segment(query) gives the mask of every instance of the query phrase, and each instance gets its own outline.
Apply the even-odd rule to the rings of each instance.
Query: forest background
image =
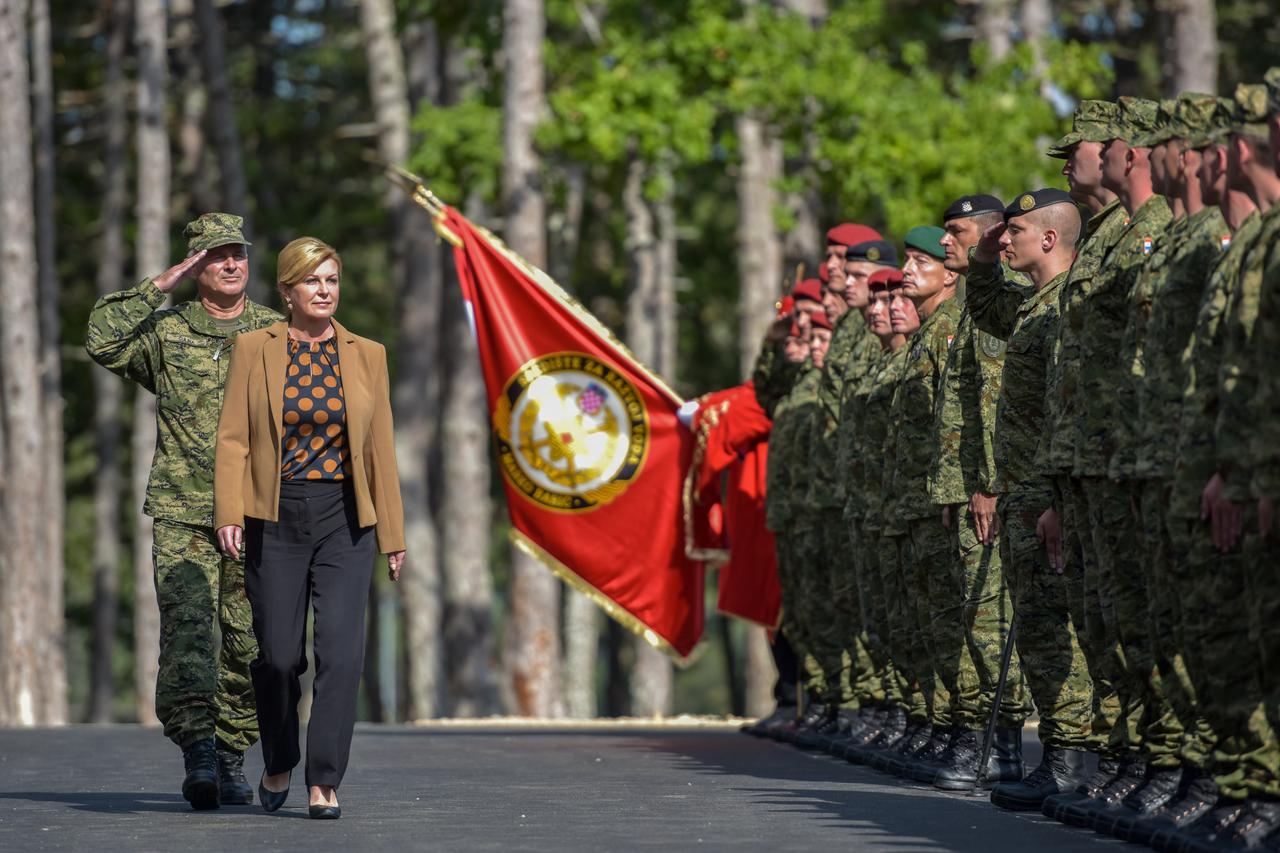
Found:
[[[762,629],[712,615],[702,655],[680,672],[507,544],[502,492],[493,469],[483,387],[450,263],[424,214],[383,178],[383,163],[407,163],[435,191],[562,282],[687,397],[735,384],[746,376],[774,302],[800,262],[814,271],[828,225],[856,219],[893,235],[932,222],[956,195],[1064,185],[1058,162],[1042,155],[1081,98],[1229,91],[1280,62],[1280,21],[1273,0],[648,0],[0,0],[0,642],[0,725],[153,720],[154,658],[158,640],[147,521],[137,513],[154,438],[154,401],[87,360],[82,343],[93,300],[164,270],[183,255],[182,224],[206,210],[243,214],[253,246],[251,296],[274,306],[274,254],[292,237],[311,233],[337,246],[345,259],[343,322],[389,346],[411,558],[397,588],[375,573],[361,718],[378,721],[500,714],[563,716],[758,713],[769,708],[773,673]]]

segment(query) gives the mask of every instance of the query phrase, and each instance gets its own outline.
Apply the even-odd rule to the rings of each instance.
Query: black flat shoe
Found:
[[[289,792],[288,788],[279,792],[274,792],[267,789],[260,779],[258,790],[259,800],[264,810],[269,813],[276,811],[283,806],[287,798]]]
[[[341,816],[341,807],[336,804],[331,806],[325,805],[309,805],[309,816],[313,819],[320,819],[324,820],[331,819],[339,819]]]

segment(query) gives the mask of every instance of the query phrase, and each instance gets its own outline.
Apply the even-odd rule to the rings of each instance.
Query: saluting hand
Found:
[[[388,570],[389,579],[393,582],[398,582],[405,559],[406,552],[402,550],[388,554]]]
[[[994,224],[985,230],[976,245],[974,259],[984,263],[995,263],[999,260],[1002,249],[1000,241],[1006,230],[1006,225],[1003,221]]]
[[[180,262],[152,279],[157,288],[163,292],[168,293],[175,289],[182,280],[187,277],[195,277],[193,270],[207,254],[207,250],[201,250]]]
[[[243,528],[237,525],[226,525],[215,531],[219,550],[233,559],[238,559],[243,546]]]

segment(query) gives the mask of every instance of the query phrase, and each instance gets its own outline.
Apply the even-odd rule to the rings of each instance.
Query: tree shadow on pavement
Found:
[[[256,803],[251,806],[238,806],[200,811],[194,810],[180,794],[155,792],[27,791],[0,791],[0,801],[10,800],[63,805],[73,810],[116,815],[124,814],[159,813],[202,815],[212,816],[221,815],[235,816],[258,815],[267,816]],[[307,814],[303,812],[282,810],[268,817],[280,816],[306,818]]]

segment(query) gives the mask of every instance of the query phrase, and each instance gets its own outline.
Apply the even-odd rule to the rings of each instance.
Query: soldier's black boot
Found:
[[[1086,770],[1085,759],[1086,751],[1045,746],[1041,763],[1020,781],[998,783],[991,793],[991,802],[998,807],[1018,811],[1040,811],[1047,798],[1071,791],[1085,780]]]
[[[218,789],[218,766],[213,738],[199,740],[183,749],[183,753],[186,775],[182,784],[182,794],[194,810],[205,810],[217,808],[219,804]]]
[[[866,718],[866,724],[858,733],[851,733],[850,738],[840,755],[848,760],[853,761],[849,754],[853,751],[863,748],[876,739],[880,734],[891,715],[893,708],[885,705]]]
[[[907,728],[907,719],[905,710],[898,706],[889,710],[884,723],[875,737],[862,746],[850,746],[846,753],[846,759],[852,762],[866,764],[877,751],[893,748],[904,736]]]
[[[946,758],[946,765],[935,774],[933,785],[941,790],[954,791],[966,791],[974,788],[978,781],[978,775],[984,732],[971,730],[960,733]],[[993,786],[1002,782],[1017,782],[1023,778],[1024,770],[1022,756],[1020,728],[1001,728],[994,732],[991,751],[982,780],[983,786]]]
[[[743,728],[745,733],[758,737],[768,737],[771,727],[794,721],[797,709],[795,705],[783,705],[779,704],[772,713]]]
[[[1184,773],[1184,784],[1178,797],[1151,816],[1135,822],[1128,828],[1126,840],[1158,848],[1156,841],[1157,836],[1172,837],[1177,831],[1190,825],[1211,811],[1216,805],[1218,798],[1218,788],[1212,776],[1200,769],[1193,771],[1189,769]]]
[[[945,766],[944,760],[952,741],[959,733],[952,727],[934,727],[929,742],[914,755],[914,763],[907,773],[912,780],[932,785],[937,772]]]
[[[821,715],[817,717],[806,727],[802,730],[797,732],[794,742],[797,747],[808,750],[815,750],[823,747],[825,739],[836,733],[839,723],[839,703],[832,702],[824,705]]]
[[[927,745],[932,733],[932,726],[928,723],[909,725],[901,740],[891,749],[882,751],[871,758],[871,766],[894,775],[907,776],[910,767],[914,766],[916,754]]]
[[[1056,816],[1059,821],[1081,828],[1091,828],[1095,814],[1119,807],[1121,802],[1143,784],[1146,776],[1146,761],[1133,756],[1124,762],[1121,772],[1114,778],[1095,796],[1062,806],[1058,811]]]
[[[219,745],[216,750],[218,773],[219,800],[222,804],[235,805],[247,805],[253,803],[253,791],[243,774],[243,753]]]
[[[1155,834],[1150,845],[1163,853],[1186,853],[1190,851],[1230,849],[1225,843],[1231,836],[1234,824],[1247,812],[1247,802],[1243,800],[1232,800],[1220,797],[1216,806],[1196,821],[1175,831],[1165,831]]]
[[[864,719],[859,713],[862,709],[853,710],[840,710],[834,729],[819,739],[818,749],[829,754],[837,754],[843,758],[843,751],[847,746],[854,731],[860,731],[865,725]]]
[[[1222,840],[1228,849],[1255,850],[1263,847],[1264,842],[1280,840],[1280,802],[1270,799],[1252,798],[1246,801],[1245,809],[1232,825],[1229,834]]]
[[[1167,768],[1149,767],[1146,780],[1142,785],[1126,797],[1118,807],[1094,814],[1093,827],[1097,832],[1110,835],[1121,840],[1126,840],[1134,824],[1157,813],[1173,800],[1181,790],[1183,772],[1181,767]]]
[[[1040,811],[1047,817],[1058,819],[1058,812],[1067,805],[1097,796],[1105,786],[1121,773],[1121,765],[1117,759],[1105,758],[1100,760],[1096,770],[1081,782],[1073,789],[1069,789],[1065,792],[1044,797]]]

